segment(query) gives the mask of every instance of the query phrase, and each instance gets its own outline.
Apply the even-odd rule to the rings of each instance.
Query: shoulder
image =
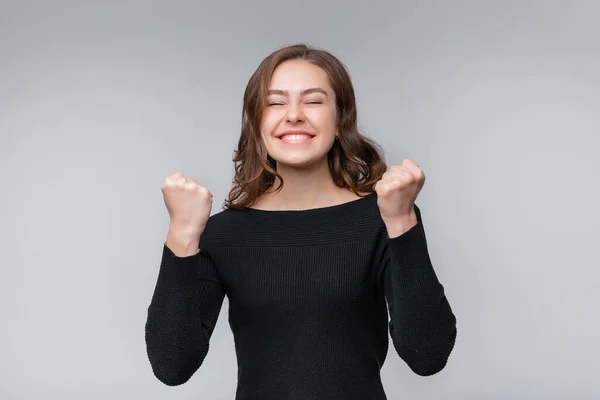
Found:
[[[206,248],[212,248],[222,246],[233,245],[242,241],[244,232],[247,232],[247,223],[241,211],[232,209],[223,209],[210,216],[201,237],[202,245]]]

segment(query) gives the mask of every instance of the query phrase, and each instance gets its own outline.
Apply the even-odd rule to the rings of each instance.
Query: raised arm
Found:
[[[419,208],[414,204],[417,223],[397,236],[388,236],[384,259],[379,272],[382,280],[390,314],[389,330],[396,352],[416,374],[423,376],[433,375],[444,368],[455,343],[457,333],[456,320],[446,297],[443,285],[439,282],[429,257],[423,224]]]
[[[147,313],[147,320],[145,326],[145,338],[148,357],[154,374],[160,381],[170,386],[180,385],[188,381],[202,364],[209,350],[209,341],[217,321],[224,297],[225,291],[212,260],[206,252],[201,250],[192,255],[178,256],[164,243],[162,259],[155,289]]]

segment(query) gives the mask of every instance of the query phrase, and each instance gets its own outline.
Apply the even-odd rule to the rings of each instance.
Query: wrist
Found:
[[[183,239],[187,239],[186,238],[191,240],[195,239],[199,239],[202,232],[204,228],[184,223],[179,223],[172,220],[169,225],[169,233],[172,233],[177,236]]]
[[[388,236],[391,238],[397,237],[405,233],[415,226],[418,222],[416,215],[414,211],[406,215],[398,216],[393,218],[383,219],[388,232]]]
[[[176,227],[170,227],[166,239],[165,244],[176,256],[183,257],[193,255],[199,251],[199,246],[200,236],[181,230]]]

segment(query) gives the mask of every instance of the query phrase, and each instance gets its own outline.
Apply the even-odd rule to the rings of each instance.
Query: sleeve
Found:
[[[424,229],[419,208],[415,204],[415,210],[418,222],[408,231],[397,237],[391,238],[386,234],[386,248],[380,271],[390,316],[389,329],[393,344],[397,353],[406,363],[414,373],[423,376],[433,375],[443,369],[454,346],[457,332],[456,319],[446,297],[443,285],[439,282],[429,257]]]
[[[225,294],[225,290],[212,260],[203,249],[191,256],[177,257],[164,243],[161,263],[155,288],[147,313],[145,328],[145,337],[147,354],[154,374],[164,384],[174,386],[186,383],[202,364],[209,350],[209,341],[218,318]]]

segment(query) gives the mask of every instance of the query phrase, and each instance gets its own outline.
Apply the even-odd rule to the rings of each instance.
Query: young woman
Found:
[[[249,81],[244,96],[242,127],[235,158],[234,185],[222,210],[211,217],[212,194],[194,179],[175,173],[164,179],[162,190],[171,221],[155,289],[149,308],[145,327],[147,352],[155,376],[166,385],[185,384],[203,363],[225,295],[229,302],[229,322],[234,338],[238,364],[236,400],[331,399],[387,399],[379,375],[388,351],[388,328],[396,352],[417,375],[428,376],[444,369],[457,337],[456,320],[429,257],[421,213],[414,202],[426,179],[419,165],[408,159],[388,169],[376,144],[358,132],[355,96],[351,80],[342,63],[328,52],[296,44],[279,50],[264,59]]]

